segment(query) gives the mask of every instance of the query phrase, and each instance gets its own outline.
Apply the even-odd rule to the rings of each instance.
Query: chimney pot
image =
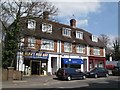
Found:
[[[70,22],[70,27],[71,25],[74,29],[76,26],[76,20],[75,19],[71,19]]]
[[[44,11],[43,14],[43,19],[48,19],[49,17],[49,11]]]

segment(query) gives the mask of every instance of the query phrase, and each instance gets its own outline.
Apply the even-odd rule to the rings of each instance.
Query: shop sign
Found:
[[[35,58],[35,59],[40,58],[43,59],[41,58],[45,59],[48,59],[49,55],[48,53],[42,52],[25,52],[24,56],[27,58]]]

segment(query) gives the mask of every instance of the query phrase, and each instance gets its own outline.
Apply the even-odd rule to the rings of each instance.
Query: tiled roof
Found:
[[[59,40],[67,42],[75,43],[80,44],[78,43],[92,46],[100,47],[104,47],[103,43],[99,40],[97,41],[99,42],[93,42],[91,38],[92,36],[92,34],[82,29],[78,28],[72,28],[71,26],[67,25],[52,21],[48,20],[46,20],[38,18],[33,18],[35,19],[37,23],[36,30],[34,31],[35,30],[31,31],[33,30],[28,30],[26,25],[27,25],[26,22],[27,18],[23,17],[25,18],[21,18],[21,23],[22,21],[21,25],[21,29],[23,29],[24,27],[23,33],[26,35],[31,36],[35,36],[37,38],[42,38],[55,40]],[[52,33],[48,33],[42,32],[42,28],[39,27],[41,26],[43,22],[46,23],[52,24]],[[62,29],[63,27],[68,28],[70,28],[72,32],[71,35],[71,37],[67,37],[62,35]],[[76,30],[83,32],[83,40],[81,39],[77,39],[75,34]]]

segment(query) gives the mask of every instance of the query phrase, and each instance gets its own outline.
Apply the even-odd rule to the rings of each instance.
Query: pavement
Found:
[[[57,77],[54,75],[44,76],[34,75],[32,76],[23,76],[23,79],[21,80],[13,80],[3,81],[2,84],[2,88],[14,88],[20,86],[24,87],[22,86],[30,88],[29,87],[29,85],[33,84],[31,85],[38,85],[36,84],[43,85],[51,80],[53,80],[53,78]]]

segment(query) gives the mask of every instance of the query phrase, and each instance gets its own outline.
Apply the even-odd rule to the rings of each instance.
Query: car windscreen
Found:
[[[89,71],[91,72],[96,72],[98,70],[95,68],[91,70]]]

